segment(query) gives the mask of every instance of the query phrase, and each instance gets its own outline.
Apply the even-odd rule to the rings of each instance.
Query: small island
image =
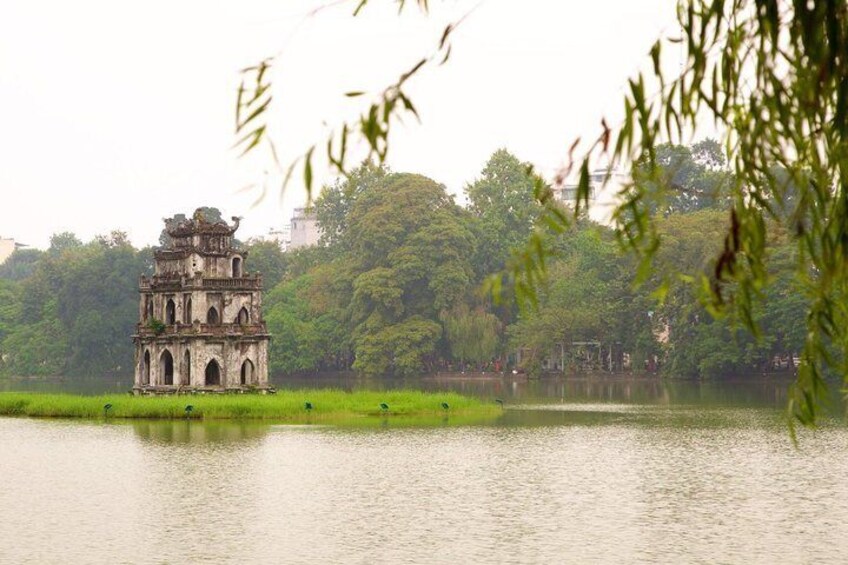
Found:
[[[324,390],[284,390],[272,395],[238,394],[211,394],[151,396],[114,395],[88,396],[64,394],[20,393],[16,392],[0,393],[0,415],[51,418],[116,419],[152,419],[261,420],[285,423],[355,423],[369,420],[379,422],[387,418],[442,421],[445,417],[457,419],[457,423],[468,423],[476,420],[483,421],[496,417],[503,410],[496,404],[450,392],[429,393],[409,390],[348,392],[328,389]]]

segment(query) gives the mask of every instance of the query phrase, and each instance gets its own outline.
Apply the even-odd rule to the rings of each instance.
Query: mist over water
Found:
[[[452,377],[420,380],[420,388],[457,388],[486,397],[498,396],[514,407],[491,425],[469,427],[397,428],[390,421],[375,429],[186,421],[88,422],[0,418],[0,563],[280,563],[464,563],[719,562],[750,563],[839,562],[848,548],[848,428],[836,417],[815,433],[802,433],[799,450],[792,447],[782,414],[786,383],[761,378],[733,383],[693,383],[628,379],[457,379]]]

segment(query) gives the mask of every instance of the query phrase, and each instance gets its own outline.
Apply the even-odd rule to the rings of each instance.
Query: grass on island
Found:
[[[270,395],[247,394],[227,395],[208,394],[169,396],[142,396],[120,395],[86,396],[67,394],[52,394],[5,392],[0,394],[0,415],[56,418],[119,419],[208,419],[269,420],[294,423],[337,423],[345,420],[395,418],[442,418],[456,415],[467,421],[469,417],[491,418],[501,413],[499,406],[452,392],[432,393],[417,391],[361,391],[349,392],[325,389],[303,390],[282,390]]]

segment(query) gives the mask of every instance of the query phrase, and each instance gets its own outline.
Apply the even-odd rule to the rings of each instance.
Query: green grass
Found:
[[[272,395],[212,395],[148,396],[114,395],[92,396],[8,392],[0,393],[0,415],[54,418],[73,418],[104,419],[104,405],[111,404],[108,414],[108,419],[180,419],[233,420],[263,420],[296,423],[341,423],[365,419],[378,420],[390,418],[421,420],[458,416],[461,421],[490,418],[499,415],[502,410],[495,405],[454,393],[427,393],[419,391],[362,391],[310,390],[284,390]],[[312,410],[307,411],[304,406],[307,401],[312,403]],[[192,404],[193,410],[187,414],[185,407]],[[387,403],[388,410],[381,409],[380,403]],[[442,402],[448,403],[449,409],[442,408]]]

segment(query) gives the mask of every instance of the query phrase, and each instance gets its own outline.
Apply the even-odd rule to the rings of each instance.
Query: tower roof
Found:
[[[187,237],[197,234],[206,234],[227,235],[232,236],[239,227],[240,217],[232,217],[233,225],[231,226],[224,221],[212,222],[207,221],[199,209],[194,214],[192,218],[170,225],[166,225],[166,231],[172,238]]]

